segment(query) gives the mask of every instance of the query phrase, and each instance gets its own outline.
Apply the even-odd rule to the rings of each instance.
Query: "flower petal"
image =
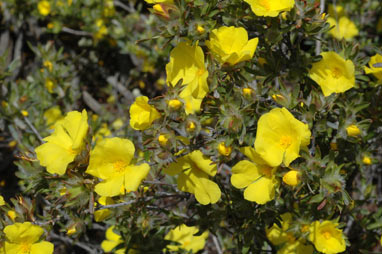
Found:
[[[121,193],[121,188],[123,185],[124,180],[124,176],[117,176],[113,178],[110,178],[97,184],[95,187],[95,192],[99,195],[108,197],[117,196]]]
[[[247,200],[255,202],[259,204],[264,204],[274,199],[275,193],[275,186],[277,182],[274,178],[269,178],[264,176],[259,178],[254,182],[247,187],[244,192],[244,198]]]
[[[52,254],[54,250],[54,245],[52,243],[45,241],[41,241],[41,242],[34,244],[31,246],[31,250],[30,254]]]

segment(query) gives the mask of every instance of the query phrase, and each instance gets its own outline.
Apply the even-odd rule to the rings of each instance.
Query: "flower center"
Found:
[[[262,171],[262,172],[265,176],[270,177],[272,176],[272,167],[265,166],[261,169]]]
[[[78,153],[70,147],[71,148],[68,148],[69,153],[73,155],[76,155]]]
[[[114,161],[113,166],[116,172],[117,171],[118,173],[122,173],[125,169],[127,165],[125,165],[127,164],[123,161],[120,160],[115,162]]]
[[[259,5],[260,5],[267,10],[270,10],[270,5],[269,0],[260,0],[258,1]]]
[[[341,75],[342,77],[342,72],[340,68],[336,67],[335,67],[331,70],[332,74],[331,72],[332,77],[336,79],[340,78]]]
[[[191,242],[189,241],[184,241],[183,246],[184,247],[188,246]]]
[[[284,135],[286,136],[282,136],[280,140],[280,143],[281,147],[284,147],[282,148],[287,149],[292,143],[292,138],[288,135]]]
[[[292,233],[287,233],[288,242],[290,243],[294,243],[296,240],[296,239]]]
[[[329,240],[332,236],[332,234],[328,231],[323,232],[322,234],[326,240]]]
[[[198,76],[202,76],[205,72],[205,70],[203,69],[199,69],[197,73]]]
[[[31,245],[33,244],[27,243],[22,243],[21,242],[20,247],[21,254],[26,254],[30,253],[31,249]]]

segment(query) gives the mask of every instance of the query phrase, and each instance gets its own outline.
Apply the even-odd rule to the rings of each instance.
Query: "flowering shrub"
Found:
[[[0,193],[0,253],[289,253],[376,253],[381,251],[382,220],[380,168],[382,164],[382,88],[382,4],[377,0],[363,1],[277,0],[82,0],[5,0],[0,3],[2,27],[0,31],[1,132],[0,141]]]

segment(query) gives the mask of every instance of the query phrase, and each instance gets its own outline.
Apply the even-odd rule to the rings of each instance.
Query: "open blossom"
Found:
[[[326,220],[322,222],[318,221],[315,221],[311,224],[310,229],[309,239],[314,245],[317,250],[323,253],[328,254],[340,253],[346,250],[346,246],[342,230],[337,228],[338,227],[338,223]]]
[[[273,172],[277,169],[268,165],[252,147],[246,147],[241,150],[250,160],[242,160],[232,167],[232,171],[231,182],[233,186],[239,189],[245,188],[244,195],[244,199],[255,202],[259,204],[264,204],[274,199],[275,193],[275,189],[278,183]]]
[[[164,171],[166,173],[170,175],[178,175],[177,183],[180,190],[194,194],[197,201],[204,205],[216,203],[220,199],[221,195],[220,189],[216,183],[210,180],[209,181],[209,176],[214,177],[217,172],[217,168],[210,159],[204,156],[200,150],[196,150],[191,153],[184,156],[180,158],[175,162],[170,164]]]
[[[352,61],[343,59],[341,56],[334,52],[324,52],[320,54],[323,58],[318,62],[314,63],[309,73],[310,78],[316,82],[321,88],[323,92],[324,96],[328,96],[334,93],[341,93],[346,91],[350,89],[355,86],[355,67]]]
[[[283,246],[277,253],[280,254],[309,254],[313,253],[313,246],[306,244],[304,239],[300,238],[301,239],[297,239],[290,231],[289,233],[288,230],[292,221],[292,216],[289,212],[281,215],[281,219],[280,223],[282,227],[280,228],[277,224],[273,224],[272,227],[266,229],[266,234],[268,239],[273,243],[271,244]]]
[[[167,240],[179,243],[179,245],[171,244],[165,246],[171,251],[179,251],[180,249],[185,250],[192,253],[196,253],[204,248],[206,240],[208,237],[208,233],[207,231],[198,236],[194,236],[200,230],[194,226],[189,227],[183,224],[173,229],[166,235],[164,239]]]
[[[40,241],[40,238],[44,231],[42,228],[29,222],[22,223],[17,223],[10,225],[6,226],[3,231],[4,231],[6,237],[5,246],[5,253],[24,254],[41,254],[39,253],[49,254],[53,253],[54,247],[52,243],[45,241]]]
[[[290,11],[294,6],[295,2],[295,0],[243,0],[249,4],[253,12],[258,16],[265,16],[274,17],[278,16],[280,12],[286,11]]]
[[[357,125],[353,124],[350,125],[346,127],[346,131],[348,136],[356,137],[361,134],[361,130],[359,129]]]
[[[210,40],[205,42],[206,44],[215,56],[222,64],[227,63],[231,65],[234,65],[240,62],[250,60],[252,59],[258,43],[258,38],[248,40],[248,33],[244,28],[240,27],[229,27],[223,26],[219,28],[212,30],[210,34]]]
[[[95,192],[101,196],[110,197],[119,195],[121,193],[135,191],[137,190],[140,184],[146,177],[150,169],[149,165],[145,163],[138,165],[131,164],[131,160],[133,159],[135,151],[134,145],[130,140],[114,137],[116,138],[106,138],[100,141],[91,152],[90,155],[89,166],[85,172],[104,180],[95,186]]]
[[[38,7],[37,5],[39,13],[43,16],[48,16],[51,11],[51,7],[49,1],[43,0],[42,0],[38,2]]]
[[[377,82],[380,84],[382,84],[382,66],[377,67],[376,64],[378,64],[382,65],[382,55],[378,54],[372,56],[368,64],[369,66],[370,67],[365,66],[364,69],[366,74],[371,74],[377,78]]]
[[[46,167],[48,172],[52,174],[56,173],[60,175],[64,174],[69,163],[73,162],[75,158],[81,151],[84,145],[84,140],[88,130],[87,113],[85,109],[81,112],[75,111],[69,112],[66,117],[57,124],[56,124],[54,132],[43,140],[47,142],[34,149],[41,165]]]
[[[338,19],[338,22],[335,18],[331,17],[330,16],[327,20],[330,25],[335,27],[329,31],[330,35],[339,40],[343,39],[347,40],[351,40],[353,38],[358,35],[359,32],[355,24],[348,17],[344,16],[343,16]]]
[[[184,100],[186,104],[185,107],[186,114],[191,114],[200,110],[200,106],[203,99],[207,94],[209,90],[207,80],[208,76],[208,72],[205,66],[203,49],[197,45],[192,46],[185,42],[181,42],[170,52],[170,61],[166,66],[167,81],[171,86],[176,86],[179,81],[182,80],[183,89],[180,94],[180,98]]]
[[[135,102],[131,105],[130,110],[130,125],[133,129],[138,130],[144,130],[149,128],[155,120],[160,118],[161,116],[159,112],[155,109],[155,107],[148,104],[148,97],[144,96],[141,96],[136,98]]]
[[[299,156],[300,147],[306,147],[310,142],[311,133],[308,127],[308,125],[298,120],[285,108],[275,108],[260,117],[258,124],[255,145],[255,150],[270,166],[274,167],[279,166],[282,162],[286,167]]]
[[[46,125],[49,126],[50,129],[54,129],[54,127],[56,124],[57,123],[61,123],[63,118],[61,111],[59,107],[60,106],[55,106],[45,111],[43,115],[46,122]]]

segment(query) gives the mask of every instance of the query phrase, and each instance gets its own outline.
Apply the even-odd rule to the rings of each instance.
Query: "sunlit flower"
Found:
[[[51,11],[51,7],[49,1],[43,0],[38,2],[38,10],[41,15],[45,16],[49,15],[50,11]]]
[[[294,6],[295,2],[294,0],[243,0],[249,4],[253,12],[258,16],[267,16],[274,17],[278,16],[280,12],[286,11],[290,11]]]
[[[345,251],[346,247],[344,236],[342,230],[337,228],[338,227],[338,223],[326,220],[322,222],[318,221],[314,221],[311,225],[310,230],[309,239],[314,245],[317,250],[321,252],[326,254],[330,254],[339,253]]]
[[[308,125],[298,120],[285,108],[275,108],[260,117],[258,124],[255,145],[256,152],[272,167],[278,166],[283,162],[285,166],[289,166],[290,163],[299,157],[300,148],[309,145],[311,133],[308,127]]]
[[[208,233],[207,231],[198,236],[195,236],[199,230],[197,227],[193,226],[189,227],[183,224],[173,229],[166,235],[164,239],[167,240],[179,243],[178,245],[170,244],[166,246],[170,251],[174,251],[185,250],[188,252],[195,253],[203,249],[205,245],[206,240],[208,237]]]
[[[42,228],[29,222],[25,222],[23,223],[14,223],[16,224],[6,226],[3,231],[4,231],[6,237],[5,246],[5,253],[9,253],[20,254],[24,253],[35,254],[41,254],[39,253],[49,254],[53,253],[54,247],[52,243],[45,241],[40,241],[40,238],[44,232]]]
[[[144,96],[141,96],[136,98],[135,102],[131,105],[130,110],[130,125],[133,129],[138,130],[144,130],[149,128],[155,120],[160,118],[161,117],[160,113],[156,110],[154,106],[151,105],[147,102],[149,101],[148,97]]]
[[[376,77],[378,81],[377,82],[381,84],[382,84],[382,60],[382,55],[378,54],[372,56],[368,64],[369,66],[370,67],[365,66],[364,69],[366,73],[367,74],[371,74]],[[381,66],[377,67],[378,66],[373,66],[376,64],[380,64]]]
[[[111,252],[114,248],[123,243],[122,237],[118,234],[113,231],[114,227],[113,225],[106,230],[106,240],[102,241],[101,246],[104,252]],[[126,252],[124,247],[115,251],[115,254],[123,254]]]
[[[221,197],[221,192],[219,186],[213,181],[209,180],[209,176],[214,177],[217,172],[217,167],[212,161],[202,154],[202,153],[199,149],[180,158],[178,158],[176,162],[170,164],[164,171],[164,172],[172,176],[178,175],[177,183],[180,190],[194,194],[197,201],[204,205],[216,203]]]
[[[235,165],[232,168],[231,184],[235,187],[239,189],[245,188],[244,195],[244,199],[260,204],[264,204],[274,199],[276,186],[278,183],[274,175],[275,168],[269,166],[252,147],[243,147],[242,152],[251,160],[244,160],[240,161]]]
[[[53,133],[44,139],[46,142],[35,149],[37,157],[41,165],[46,167],[48,172],[52,174],[56,173],[60,175],[64,174],[69,163],[73,162],[75,158],[81,151],[84,144],[84,140],[88,130],[87,113],[85,109],[81,112],[75,111],[69,112],[65,118],[63,119],[61,124],[57,124]]]
[[[70,236],[76,233],[77,232],[76,225],[77,224],[74,224],[68,228],[66,233],[69,237]]]
[[[324,96],[328,96],[334,93],[341,93],[346,91],[350,89],[355,86],[355,67],[352,61],[343,59],[341,56],[334,52],[324,52],[320,54],[323,58],[318,62],[314,63],[309,73],[310,78],[316,82],[321,88],[323,92]]]
[[[357,125],[353,124],[349,125],[346,129],[347,133],[348,136],[355,137],[359,136],[361,132]]]
[[[160,145],[164,147],[167,146],[168,142],[168,134],[160,134],[158,137],[158,141]]]
[[[173,0],[144,0],[148,3],[151,4],[166,3],[173,3]]]
[[[197,25],[196,30],[197,30],[199,34],[203,34],[205,32],[205,28],[203,26],[199,25]]]
[[[364,156],[363,157],[362,162],[366,165],[371,165],[372,163],[372,161],[370,157],[366,155]]]
[[[287,232],[291,224],[292,216],[289,212],[281,215],[281,219],[280,223],[282,227],[280,228],[277,224],[273,224],[272,227],[266,229],[266,233],[267,237],[271,242],[271,243],[275,245],[282,246],[282,248],[278,250],[277,254],[309,254],[313,253],[313,248],[311,245],[307,245],[303,239],[297,239],[291,232]]]
[[[290,171],[286,173],[283,177],[283,182],[288,185],[292,186],[296,186],[301,182],[300,177],[301,172],[294,170],[290,170]]]
[[[17,216],[17,213],[13,210],[9,210],[7,213],[8,216],[14,223]]]
[[[170,52],[170,62],[166,65],[167,81],[171,86],[176,86],[181,79],[183,88],[183,89],[179,96],[186,102],[185,108],[186,114],[191,114],[200,110],[200,105],[202,100],[207,94],[209,90],[207,80],[208,76],[208,72],[205,66],[204,59],[204,54],[202,48],[196,45],[192,46],[185,42],[181,42]]]
[[[334,28],[329,31],[330,35],[339,40],[343,39],[347,40],[351,40],[353,38],[358,35],[359,32],[355,24],[348,17],[344,16],[343,16],[339,18],[338,23],[335,18],[331,17],[328,18],[327,21],[330,25],[331,26],[335,26]]]
[[[242,89],[243,95],[248,97],[252,95],[253,91],[253,89],[251,88],[244,88]]]
[[[104,20],[100,19],[97,19],[95,23],[97,30],[97,32],[95,32],[94,37],[97,40],[99,40],[106,36],[108,32],[108,29],[105,24]]]
[[[54,106],[45,111],[43,115],[44,118],[46,123],[46,126],[51,127],[49,128],[54,129],[54,125],[55,126],[57,122],[58,124],[62,122],[61,120],[64,118],[61,111],[59,106]]]
[[[206,44],[214,55],[222,64],[227,63],[231,65],[234,65],[240,62],[250,60],[252,59],[258,43],[258,38],[248,40],[248,33],[244,28],[231,26],[231,27],[222,26],[217,29],[212,30],[210,34],[210,40],[205,42]]]
[[[95,148],[91,151],[89,165],[86,171],[86,173],[90,174],[104,180],[95,186],[95,192],[101,196],[110,197],[119,195],[122,192],[127,192],[136,191],[142,181],[148,174],[150,169],[149,165],[145,163],[138,165],[131,164],[135,151],[134,145],[129,139],[113,138],[106,138],[96,144]]]

